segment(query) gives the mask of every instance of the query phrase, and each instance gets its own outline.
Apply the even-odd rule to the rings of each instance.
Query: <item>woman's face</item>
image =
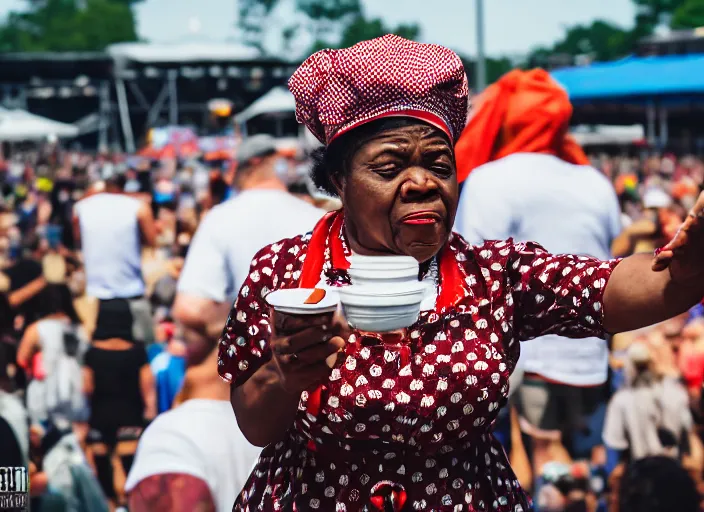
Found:
[[[382,254],[411,255],[421,263],[433,257],[442,247],[450,234],[456,211],[458,192],[453,148],[441,131],[428,125],[421,123],[383,131],[366,141],[353,155],[349,171],[337,185],[345,210],[347,236],[353,251],[365,255]]]

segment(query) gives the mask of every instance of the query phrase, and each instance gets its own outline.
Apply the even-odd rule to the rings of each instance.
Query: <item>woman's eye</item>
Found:
[[[452,167],[446,164],[436,164],[430,167],[430,169],[434,172],[441,175],[448,175],[452,173]]]
[[[392,175],[398,173],[399,169],[398,165],[391,163],[390,164],[386,164],[374,167],[373,170],[377,173],[381,175],[386,176]]]

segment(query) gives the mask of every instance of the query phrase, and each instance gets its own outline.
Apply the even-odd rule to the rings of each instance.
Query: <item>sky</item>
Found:
[[[537,45],[548,45],[560,38],[567,26],[600,18],[628,27],[634,18],[635,10],[630,0],[484,0],[485,20],[485,46],[487,55],[524,55]],[[237,0],[146,0],[137,7],[138,30],[141,37],[153,42],[176,42],[185,38],[192,39],[226,40],[236,38]],[[363,0],[367,15],[382,18],[391,26],[404,22],[420,22],[422,41],[445,45],[463,54],[472,55],[476,53],[476,37],[475,0]],[[21,0],[0,0],[0,18],[12,9],[21,9],[25,3]],[[278,16],[286,18],[288,14],[284,9]]]

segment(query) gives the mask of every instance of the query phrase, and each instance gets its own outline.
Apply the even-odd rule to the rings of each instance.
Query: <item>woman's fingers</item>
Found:
[[[661,271],[667,269],[675,256],[683,251],[688,249],[688,245],[692,242],[690,235],[701,236],[704,229],[704,219],[702,216],[702,209],[698,203],[691,211],[676,233],[672,240],[663,247],[654,258],[652,268],[655,271]],[[700,245],[703,242],[699,241]]]
[[[332,369],[344,356],[344,348],[351,329],[340,313],[330,313],[322,315],[287,315],[272,311],[273,335],[271,341],[271,348],[285,388],[296,391],[305,389],[327,377]]]
[[[302,351],[293,354],[280,356],[277,360],[282,377],[283,383],[286,389],[303,390],[328,377],[331,369],[344,355],[345,342],[343,338],[336,336],[327,341],[309,347]]]
[[[663,249],[656,255],[653,261],[652,268],[653,271],[658,272],[662,271],[668,268],[673,257],[673,253],[671,250],[667,250]]]
[[[696,202],[690,213],[694,215],[695,217],[699,217],[701,218],[704,214],[704,192],[701,192]]]
[[[317,341],[303,345],[299,345],[297,350],[293,348],[294,345],[289,343],[290,350],[276,352],[279,357],[288,364],[294,363],[305,365],[324,360],[329,355],[344,349],[345,343],[344,339],[338,336],[331,336],[328,338],[318,338]]]
[[[289,390],[303,391],[310,388],[314,385],[318,384],[328,378],[331,370],[329,366],[324,361],[303,367],[300,366],[290,371],[284,378],[284,387]]]
[[[330,340],[335,334],[328,325],[322,325],[308,328],[288,337],[288,342],[291,353],[300,353],[308,348]]]
[[[339,336],[346,339],[350,333],[349,326],[342,316],[329,314],[330,315],[311,317],[311,323],[304,328],[290,333],[283,333],[277,330],[278,338],[271,344],[274,351],[281,354],[288,354],[301,351],[307,347],[328,340],[334,336]]]
[[[340,336],[345,339],[348,339],[352,331],[346,319],[340,310],[339,310],[334,313],[332,320],[332,328],[335,335]]]
[[[702,256],[704,256],[704,207],[702,207],[702,198],[690,212],[687,218],[682,224],[673,239],[658,252],[653,260],[652,269],[656,271],[663,271],[676,263],[679,275],[694,275],[700,272],[702,265]]]
[[[690,214],[684,221],[671,241],[663,247],[663,251],[673,251],[683,246],[686,242],[687,238],[687,234],[693,222],[693,218]]]
[[[272,309],[271,315],[274,319],[270,322],[274,327],[276,332],[280,335],[293,334],[310,327],[325,325],[331,325],[333,314],[329,313],[318,315],[293,315],[277,312]]]
[[[345,341],[340,337],[336,336],[324,342],[319,343],[315,345],[309,346],[302,350],[293,354],[295,363],[302,366],[305,366],[322,362],[329,356],[337,353],[344,349]]]
[[[324,324],[323,326],[311,327],[290,336],[277,337],[272,340],[272,351],[278,356],[297,356],[292,359],[300,358],[308,352],[314,349],[319,350],[321,346],[326,346],[327,344],[340,345],[338,348],[344,348],[344,338],[336,333],[340,330],[338,328],[332,329]]]

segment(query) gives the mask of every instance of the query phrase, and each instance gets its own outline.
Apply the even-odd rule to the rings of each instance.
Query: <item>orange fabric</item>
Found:
[[[671,191],[673,198],[679,201],[685,197],[690,196],[696,197],[699,193],[699,189],[697,185],[693,180],[689,179],[683,179],[674,184]]]
[[[529,71],[513,70],[489,87],[474,100],[475,106],[467,125],[456,145],[457,171],[459,181],[464,181],[475,167],[516,153],[534,153],[553,154],[570,163],[581,165],[590,164],[586,154],[567,132],[572,112],[572,106],[566,92],[542,68]]]

